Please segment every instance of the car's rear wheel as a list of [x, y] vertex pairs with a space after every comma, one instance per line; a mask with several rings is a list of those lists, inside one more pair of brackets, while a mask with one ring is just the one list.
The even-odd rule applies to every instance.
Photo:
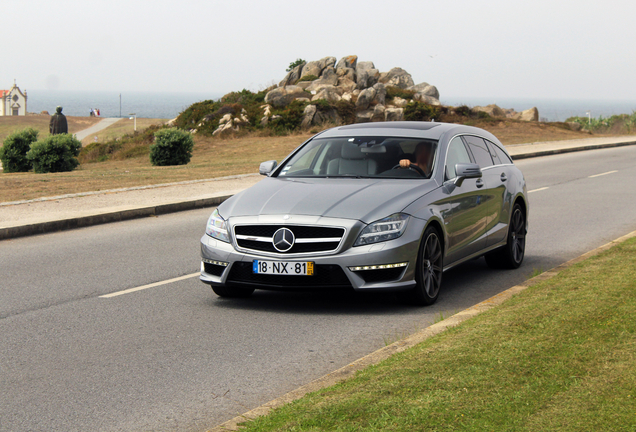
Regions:
[[212, 289], [218, 296], [226, 298], [245, 298], [250, 296], [254, 293], [254, 288], [237, 287], [217, 286], [212, 286]]
[[487, 264], [492, 268], [502, 268], [515, 269], [519, 267], [524, 259], [526, 238], [526, 221], [524, 212], [519, 204], [514, 204], [513, 211], [508, 232], [507, 243], [506, 245], [494, 251], [489, 253], [485, 256]]
[[437, 300], [441, 286], [443, 269], [443, 249], [440, 235], [437, 229], [430, 225], [425, 231], [418, 256], [418, 260], [416, 272], [416, 287], [413, 289], [403, 294], [403, 299], [411, 304], [420, 305], [431, 305]]

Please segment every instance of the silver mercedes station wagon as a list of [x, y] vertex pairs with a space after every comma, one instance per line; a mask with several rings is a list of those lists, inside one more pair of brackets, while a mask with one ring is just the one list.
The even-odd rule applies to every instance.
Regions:
[[255, 290], [352, 289], [359, 291], [394, 290], [411, 304], [429, 305], [435, 302], [440, 292], [443, 272], [466, 261], [484, 255], [489, 266], [499, 268], [519, 268], [524, 258], [529, 206], [524, 177], [496, 137], [480, 128], [432, 122], [383, 122], [350, 125], [332, 128], [317, 134], [297, 148], [279, 165], [274, 161], [262, 162], [259, 172], [267, 178], [222, 203], [211, 215], [201, 242], [201, 281], [211, 285], [216, 294], [223, 297], [247, 297]]

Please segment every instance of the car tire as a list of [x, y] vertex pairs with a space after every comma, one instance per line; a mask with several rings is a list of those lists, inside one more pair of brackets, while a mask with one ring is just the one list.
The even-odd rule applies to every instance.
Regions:
[[255, 289], [253, 288], [236, 287], [218, 286], [212, 286], [212, 291], [220, 297], [227, 298], [245, 298], [250, 297], [253, 293]]
[[491, 252], [484, 256], [489, 267], [494, 268], [514, 269], [519, 268], [524, 259], [526, 238], [526, 220], [524, 212], [519, 204], [515, 204], [513, 208], [512, 214], [509, 226], [506, 245]]
[[441, 286], [443, 270], [443, 247], [441, 237], [437, 229], [431, 226], [425, 230], [420, 247], [418, 258], [416, 272], [416, 287], [402, 294], [402, 299], [410, 304], [421, 306], [431, 305], [437, 300]]

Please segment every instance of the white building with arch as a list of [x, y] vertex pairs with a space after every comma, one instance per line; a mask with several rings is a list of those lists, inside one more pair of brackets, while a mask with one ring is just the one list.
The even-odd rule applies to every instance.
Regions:
[[0, 90], [0, 116], [11, 116], [15, 115], [24, 116], [27, 114], [27, 92], [22, 92], [15, 83], [10, 90]]

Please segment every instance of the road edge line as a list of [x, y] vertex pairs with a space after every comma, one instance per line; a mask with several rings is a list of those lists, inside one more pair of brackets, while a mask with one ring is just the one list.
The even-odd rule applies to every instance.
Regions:
[[554, 277], [564, 270], [584, 260], [601, 253], [636, 236], [636, 230], [608, 243], [583, 254], [526, 281], [510, 288], [471, 307], [457, 313], [416, 333], [373, 352], [347, 365], [247, 412], [210, 429], [206, 432], [223, 432], [240, 430], [239, 424], [267, 414], [273, 409], [299, 399], [309, 393], [314, 392], [338, 383], [353, 376], [358, 371], [387, 359], [393, 355], [415, 346], [425, 340], [499, 305], [513, 296], [532, 286]]

